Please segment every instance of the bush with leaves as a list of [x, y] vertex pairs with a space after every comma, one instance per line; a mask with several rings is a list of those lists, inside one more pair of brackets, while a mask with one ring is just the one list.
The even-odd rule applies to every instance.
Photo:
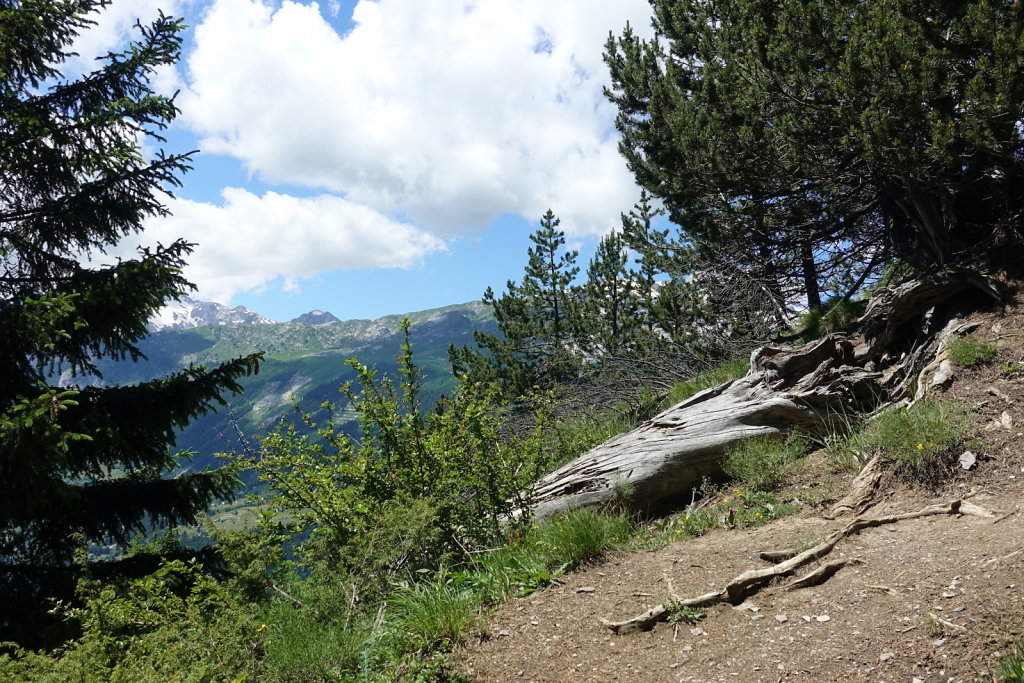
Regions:
[[337, 567], [361, 568], [362, 577], [379, 582], [405, 569], [426, 566], [449, 554], [466, 556], [470, 550], [499, 542], [506, 535], [505, 519], [529, 509], [528, 486], [545, 471], [548, 455], [544, 443], [544, 401], [538, 399], [534, 428], [522, 436], [504, 434], [495, 387], [463, 383], [428, 414], [422, 407], [420, 399], [423, 377], [414, 362], [409, 337], [410, 322], [402, 321], [403, 342], [398, 358], [398, 377], [383, 377], [354, 359], [349, 361], [358, 378], [341, 389], [347, 400], [344, 413], [358, 417], [360, 438], [347, 434], [333, 421], [338, 406], [323, 404], [330, 418], [318, 425], [308, 413], [302, 417], [312, 434], [284, 421], [262, 441], [258, 453], [232, 455], [237, 467], [254, 472], [271, 489], [271, 509], [291, 520], [293, 533], [310, 534], [303, 547], [305, 561]]

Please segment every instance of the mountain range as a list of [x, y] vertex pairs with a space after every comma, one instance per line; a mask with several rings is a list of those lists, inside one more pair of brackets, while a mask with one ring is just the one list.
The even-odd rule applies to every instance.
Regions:
[[340, 320], [329, 312], [313, 310], [288, 322], [275, 322], [244, 307], [229, 308], [220, 304], [185, 299], [159, 313], [150, 324], [151, 334], [138, 345], [146, 358], [137, 362], [100, 360], [98, 377], [61, 376], [60, 383], [65, 386], [88, 384], [116, 385], [131, 384], [165, 376], [191, 365], [211, 365], [260, 350], [266, 354], [258, 374], [244, 379], [245, 394], [229, 397], [229, 406], [194, 421], [178, 435], [178, 448], [197, 452], [188, 469], [206, 469], [213, 461], [213, 453], [239, 448], [239, 435], [249, 438], [268, 432], [280, 419], [293, 415], [295, 406], [315, 414], [325, 401], [340, 403], [339, 388], [356, 375], [344, 362], [352, 356], [384, 373], [395, 372], [400, 341], [399, 324], [407, 316], [412, 323], [411, 336], [415, 360], [424, 373], [424, 401], [431, 402], [455, 385], [446, 356], [449, 344], [473, 344], [473, 330], [495, 331], [496, 327], [490, 309], [479, 301], [370, 320]]

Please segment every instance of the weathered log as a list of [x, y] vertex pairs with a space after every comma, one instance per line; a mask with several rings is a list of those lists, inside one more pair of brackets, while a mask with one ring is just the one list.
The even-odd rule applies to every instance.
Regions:
[[[535, 516], [542, 518], [576, 507], [629, 504], [637, 509], [654, 510], [684, 503], [705, 477], [721, 477], [721, 460], [729, 448], [746, 439], [760, 436], [783, 437], [796, 430], [813, 434], [826, 428], [840, 416], [895, 398], [913, 397], [917, 374], [934, 359], [940, 345], [940, 332], [952, 318], [935, 307], [966, 291], [977, 290], [996, 297], [996, 291], [986, 278], [970, 271], [952, 269], [882, 291], [872, 299], [858, 324], [864, 336], [835, 334], [799, 347], [764, 347], [753, 352], [747, 376], [700, 392], [625, 433], [607, 441], [540, 479], [532, 489]], [[621, 500], [622, 491], [631, 491], [629, 501]]]

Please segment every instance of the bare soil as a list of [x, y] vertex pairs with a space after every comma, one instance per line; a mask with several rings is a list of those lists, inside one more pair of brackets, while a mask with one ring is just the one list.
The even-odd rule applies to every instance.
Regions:
[[[816, 681], [850, 680], [908, 682], [991, 680], [1000, 660], [1024, 634], [1024, 408], [1024, 373], [1008, 372], [1006, 365], [1024, 361], [1024, 311], [1012, 310], [975, 316], [982, 324], [975, 335], [999, 344], [996, 360], [976, 368], [957, 368], [945, 394], [975, 408], [971, 447], [979, 461], [972, 471], [954, 470], [938, 489], [914, 488], [888, 475], [877, 503], [864, 515], [909, 512], [975, 492], [970, 501], [991, 511], [995, 518], [944, 515], [908, 520], [863, 531], [844, 540], [821, 562], [854, 557], [862, 563], [845, 567], [820, 586], [786, 591], [783, 579], [737, 606], [717, 605], [696, 625], [661, 623], [651, 631], [615, 636], [598, 619], [624, 620], [674, 596], [685, 598], [716, 590], [745, 570], [767, 566], [757, 553], [813, 543], [850, 519], [825, 520], [820, 502], [841, 497], [852, 474], [835, 474], [821, 455], [810, 457], [800, 482], [783, 492], [786, 498], [816, 501], [794, 515], [755, 529], [715, 530], [700, 538], [674, 543], [655, 551], [614, 554], [564, 578], [563, 583], [521, 599], [510, 600], [487, 620], [479, 637], [459, 654], [460, 671], [472, 681]], [[814, 563], [798, 570], [800, 576], [816, 567]]]

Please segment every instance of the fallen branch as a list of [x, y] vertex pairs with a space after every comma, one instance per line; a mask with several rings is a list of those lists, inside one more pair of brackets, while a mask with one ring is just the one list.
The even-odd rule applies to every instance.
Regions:
[[600, 619], [602, 624], [617, 634], [635, 629], [648, 630], [658, 622], [666, 620], [672, 611], [681, 607], [705, 608], [724, 602], [738, 604], [774, 579], [791, 573], [801, 566], [828, 554], [842, 539], [866, 529], [906, 520], [938, 515], [954, 515], [969, 514], [979, 516], [992, 515], [989, 511], [972, 504], [965, 509], [965, 498], [958, 498], [947, 503], [931, 505], [913, 512], [866, 518], [858, 517], [831, 534], [818, 544], [772, 567], [747, 570], [730, 581], [722, 590], [688, 599], [670, 601], [656, 606], [633, 618], [618, 622]]
[[944, 619], [939, 617], [935, 613], [930, 613], [927, 615], [937, 623], [945, 627], [961, 631], [966, 630], [966, 627]]
[[996, 524], [1001, 522], [1018, 512], [1020, 508], [1016, 507], [1015, 509], [993, 520], [992, 524]]

